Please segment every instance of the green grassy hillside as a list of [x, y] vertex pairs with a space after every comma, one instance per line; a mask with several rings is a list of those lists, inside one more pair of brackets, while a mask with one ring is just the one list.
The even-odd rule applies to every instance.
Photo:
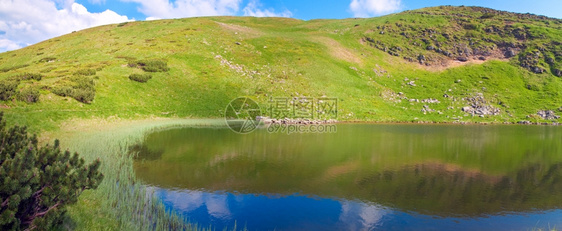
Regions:
[[15, 51], [0, 53], [0, 106], [6, 113], [9, 121], [35, 126], [38, 130], [53, 130], [60, 121], [72, 118], [143, 118], [151, 116], [162, 117], [221, 117], [228, 102], [239, 96], [251, 96], [265, 107], [270, 97], [338, 97], [339, 120], [386, 121], [428, 121], [451, 122], [458, 121], [485, 122], [549, 121], [537, 115], [538, 110], [552, 110], [560, 115], [562, 82], [562, 20], [526, 14], [517, 14], [476, 7], [435, 7], [368, 19], [323, 20], [304, 21], [284, 18], [211, 17], [123, 23], [92, 28], [55, 38]]

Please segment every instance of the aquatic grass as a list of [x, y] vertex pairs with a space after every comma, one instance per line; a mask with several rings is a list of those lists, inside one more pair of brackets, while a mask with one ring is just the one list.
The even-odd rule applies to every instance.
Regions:
[[[161, 130], [182, 127], [212, 127], [224, 126], [224, 120], [195, 120], [191, 119], [181, 120], [167, 120], [137, 124], [130, 126], [117, 126], [113, 128], [85, 132], [80, 129], [65, 134], [63, 146], [69, 150], [78, 151], [87, 162], [99, 158], [102, 162], [101, 170], [106, 177], [97, 190], [85, 193], [78, 204], [69, 208], [70, 223], [74, 222], [74, 229], [134, 230], [206, 230], [210, 228], [201, 228], [196, 224], [191, 223], [173, 211], [165, 208], [163, 204], [155, 197], [152, 191], [136, 179], [133, 167], [134, 154], [130, 152], [129, 147], [140, 142], [146, 134]], [[83, 201], [101, 201], [97, 208], [91, 209], [104, 213], [104, 217], [113, 219], [84, 220], [84, 211], [90, 208], [83, 208], [92, 205]], [[56, 132], [48, 136], [59, 136], [62, 132]]]

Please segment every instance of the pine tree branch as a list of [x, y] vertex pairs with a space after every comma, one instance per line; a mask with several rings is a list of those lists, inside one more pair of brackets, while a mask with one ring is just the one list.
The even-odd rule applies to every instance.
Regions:
[[[47, 209], [47, 210], [40, 212], [39, 213], [37, 209], [34, 214], [30, 216], [29, 216], [24, 220], [26, 221], [21, 223], [28, 225], [31, 225], [36, 218], [41, 217], [45, 215], [50, 211], [53, 209], [54, 209], [61, 205], [61, 201], [58, 201], [57, 203]], [[31, 226], [27, 229], [30, 230], [36, 228], [33, 226]]]
[[60, 204], [61, 206], [61, 201], [58, 201], [56, 204], [50, 207], [45, 211], [35, 214], [34, 215], [33, 219], [35, 219], [37, 217], [41, 217], [48, 213], [51, 210], [59, 206]]
[[1, 203], [0, 207], [6, 207], [8, 203], [9, 199], [9, 197], [7, 198]]

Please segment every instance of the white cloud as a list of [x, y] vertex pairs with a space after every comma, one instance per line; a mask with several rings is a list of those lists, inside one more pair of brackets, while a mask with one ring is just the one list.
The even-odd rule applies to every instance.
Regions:
[[161, 18], [155, 17], [148, 17], [144, 20], [148, 21], [159, 20], [161, 20]]
[[13, 50], [21, 48], [23, 46], [21, 46], [15, 42], [12, 41], [7, 39], [0, 39], [0, 51], [7, 50]]
[[100, 5], [105, 4], [106, 0], [88, 0], [88, 2], [90, 2], [92, 4], [98, 4]]
[[264, 17], [291, 17], [292, 13], [288, 10], [278, 13], [274, 12], [274, 10], [270, 9], [260, 9], [258, 8], [262, 6], [261, 5], [258, 1], [254, 0], [253, 0], [248, 3], [248, 4], [243, 10], [245, 16]]
[[229, 15], [233, 15], [239, 10], [239, 6], [242, 0], [178, 0], [171, 2], [168, 0], [121, 0], [125, 2], [135, 2], [140, 4], [139, 11], [147, 16], [147, 20], [152, 19], [178, 18], [189, 17], [206, 16]]
[[355, 18], [356, 17], [367, 17], [395, 12], [401, 9], [401, 0], [352, 0], [349, 7]]
[[130, 21], [129, 17], [120, 15], [110, 10], [99, 13], [91, 13], [82, 5], [70, 0], [0, 0], [0, 31], [6, 32], [0, 35], [0, 52], [15, 49], [47, 39], [90, 27], [127, 21]]

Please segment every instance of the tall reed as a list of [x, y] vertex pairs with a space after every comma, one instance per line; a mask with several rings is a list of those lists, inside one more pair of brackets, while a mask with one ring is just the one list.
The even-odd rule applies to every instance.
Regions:
[[102, 163], [101, 170], [105, 176], [103, 182], [93, 193], [95, 198], [103, 199], [102, 206], [104, 211], [108, 211], [117, 220], [120, 230], [205, 230], [195, 224], [186, 221], [186, 219], [171, 210], [166, 210], [162, 202], [155, 197], [152, 191], [136, 179], [133, 167], [133, 161], [134, 153], [130, 153], [129, 147], [140, 142], [146, 134], [159, 130], [181, 127], [199, 127], [224, 126], [224, 120], [203, 120], [187, 119], [185, 120], [170, 120], [149, 122], [103, 129], [95, 129], [95, 131], [76, 131], [66, 135], [68, 140], [64, 145], [70, 150], [79, 152], [81, 156], [88, 162], [99, 158]]

